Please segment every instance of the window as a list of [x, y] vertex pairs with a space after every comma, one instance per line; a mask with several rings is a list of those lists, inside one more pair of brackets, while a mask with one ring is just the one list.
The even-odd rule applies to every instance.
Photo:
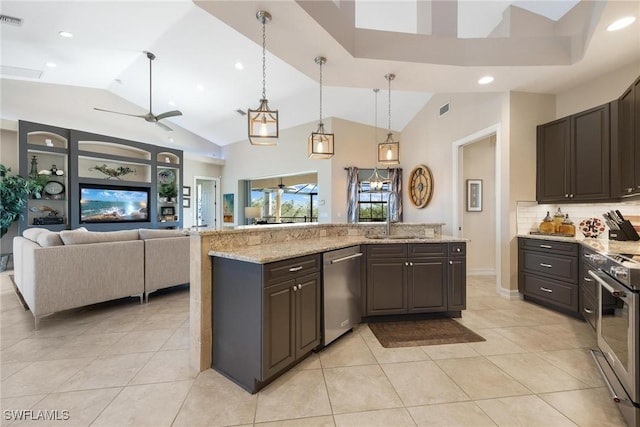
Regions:
[[[359, 179], [358, 210], [359, 215], [358, 222], [382, 222], [386, 221], [388, 209], [387, 207], [389, 194], [389, 183], [384, 184], [381, 192], [370, 192], [369, 179], [373, 173], [373, 169], [362, 169], [358, 171]], [[383, 179], [387, 179], [388, 175], [388, 170], [378, 170], [378, 172]]]
[[[257, 220], [262, 223], [318, 222], [318, 206], [317, 175], [313, 174], [302, 175], [277, 178], [268, 178], [251, 181], [251, 206], [257, 206], [261, 208], [262, 214]], [[280, 208], [278, 213], [278, 201]]]

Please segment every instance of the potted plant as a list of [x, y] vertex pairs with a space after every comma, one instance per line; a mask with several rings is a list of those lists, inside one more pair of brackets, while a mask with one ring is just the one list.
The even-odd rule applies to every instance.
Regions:
[[169, 202], [170, 201], [174, 198], [178, 196], [178, 192], [177, 187], [174, 183], [170, 183], [166, 184], [161, 184], [159, 190], [159, 197], [164, 198]]
[[44, 186], [51, 180], [50, 175], [46, 174], [39, 174], [28, 178], [29, 191], [33, 198], [38, 199], [42, 198], [42, 194]]
[[[2, 237], [7, 233], [10, 226], [21, 217], [28, 197], [32, 190], [32, 187], [29, 181], [20, 175], [12, 175], [8, 173], [12, 170], [4, 165], [0, 164], [0, 198], [1, 202], [0, 213], [0, 237]], [[9, 254], [2, 254], [0, 257], [0, 271], [4, 271], [8, 263]]]

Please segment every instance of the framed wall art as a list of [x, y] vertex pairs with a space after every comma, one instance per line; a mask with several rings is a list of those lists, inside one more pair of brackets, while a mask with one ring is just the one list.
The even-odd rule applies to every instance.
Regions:
[[227, 194], [223, 194], [223, 223], [234, 223], [234, 194], [229, 193]]
[[482, 179], [466, 179], [467, 187], [467, 199], [466, 210], [469, 212], [478, 212], [482, 211]]

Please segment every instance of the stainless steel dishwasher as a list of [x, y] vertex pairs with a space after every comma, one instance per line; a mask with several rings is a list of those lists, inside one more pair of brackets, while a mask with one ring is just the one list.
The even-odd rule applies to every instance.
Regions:
[[362, 253], [359, 245], [323, 253], [323, 292], [324, 312], [323, 345], [327, 345], [348, 331], [361, 320], [360, 304], [361, 284], [360, 274]]

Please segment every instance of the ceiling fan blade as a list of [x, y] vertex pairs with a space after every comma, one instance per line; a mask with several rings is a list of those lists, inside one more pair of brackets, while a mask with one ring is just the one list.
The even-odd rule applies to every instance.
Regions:
[[141, 118], [145, 118], [145, 115], [141, 115], [125, 113], [116, 111], [98, 108], [95, 108], [94, 106], [94, 110], [111, 113], [128, 116]]
[[166, 131], [173, 131], [173, 129], [163, 123], [157, 121], [154, 123]]
[[156, 116], [156, 120], [160, 120], [171, 117], [180, 116], [183, 114], [181, 111], [177, 110], [173, 110], [158, 115]]

